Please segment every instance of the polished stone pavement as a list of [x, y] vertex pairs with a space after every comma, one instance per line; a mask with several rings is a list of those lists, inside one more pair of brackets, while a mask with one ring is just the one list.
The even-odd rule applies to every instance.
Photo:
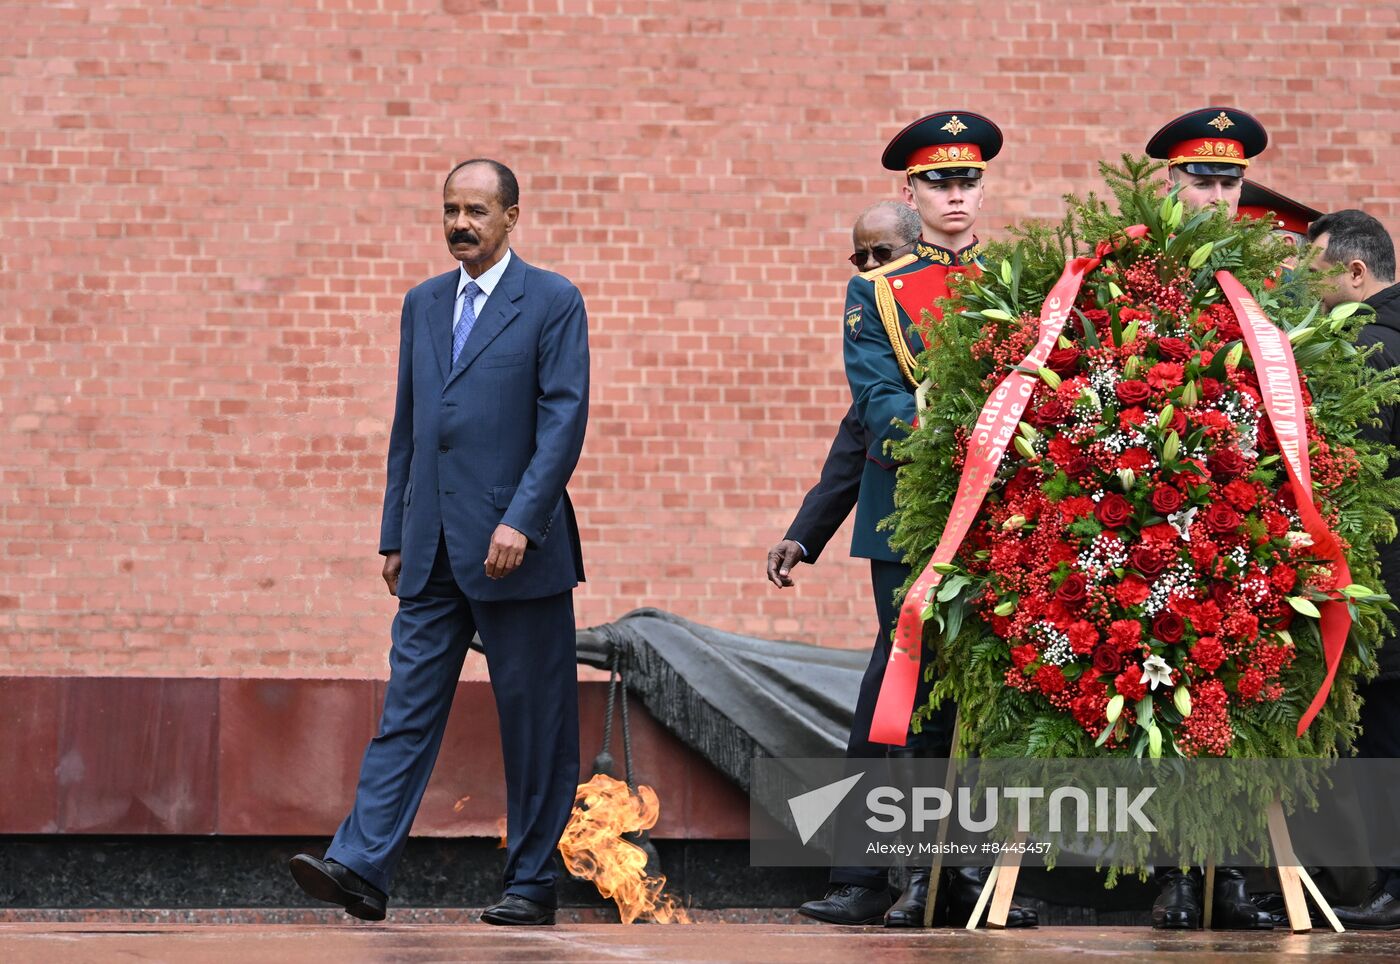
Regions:
[[0, 960], [7, 962], [162, 962], [240, 964], [332, 961], [342, 964], [363, 962], [510, 961], [745, 961], [804, 964], [877, 960], [887, 964], [949, 956], [973, 960], [1020, 964], [1076, 960], [1088, 957], [1191, 962], [1322, 958], [1361, 962], [1400, 960], [1400, 933], [1231, 934], [1216, 932], [1155, 933], [1147, 928], [1057, 927], [1031, 931], [969, 932], [963, 930], [889, 931], [879, 928], [840, 928], [802, 924], [747, 924], [707, 923], [676, 925], [565, 924], [551, 928], [510, 929], [477, 924], [220, 924], [72, 923], [46, 922], [0, 924]]

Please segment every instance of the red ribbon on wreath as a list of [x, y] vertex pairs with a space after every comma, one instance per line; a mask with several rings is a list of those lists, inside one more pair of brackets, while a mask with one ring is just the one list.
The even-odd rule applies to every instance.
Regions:
[[[1242, 284], [1227, 271], [1218, 271], [1215, 277], [1239, 320], [1244, 339], [1254, 363], [1264, 407], [1274, 431], [1295, 498], [1298, 514], [1318, 556], [1330, 562], [1339, 587], [1353, 582], [1344, 554], [1313, 502], [1304, 407], [1298, 371], [1288, 338], [1272, 323]], [[1326, 673], [1317, 693], [1299, 723], [1297, 733], [1300, 738], [1326, 702], [1350, 631], [1351, 619], [1346, 602], [1332, 599], [1319, 606], [1322, 643]]]

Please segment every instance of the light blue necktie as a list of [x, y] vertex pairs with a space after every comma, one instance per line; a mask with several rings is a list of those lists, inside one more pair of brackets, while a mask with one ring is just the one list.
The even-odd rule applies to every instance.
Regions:
[[470, 281], [463, 289], [462, 296], [464, 300], [457, 325], [454, 330], [452, 348], [452, 361], [455, 366], [465, 343], [476, 322], [476, 316], [473, 303], [475, 297], [481, 290], [476, 281]]

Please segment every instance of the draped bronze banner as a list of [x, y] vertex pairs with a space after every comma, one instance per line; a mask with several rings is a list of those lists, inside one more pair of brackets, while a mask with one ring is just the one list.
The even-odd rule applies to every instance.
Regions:
[[[1299, 516], [1318, 556], [1332, 563], [1337, 588], [1353, 582], [1342, 550], [1313, 503], [1305, 415], [1297, 367], [1289, 340], [1269, 319], [1241, 283], [1225, 270], [1215, 276], [1236, 314], [1257, 373], [1262, 399], [1295, 495]], [[1323, 681], [1299, 723], [1297, 733], [1301, 736], [1326, 703], [1352, 623], [1346, 601], [1333, 600], [1320, 604], [1320, 628], [1326, 671]]]

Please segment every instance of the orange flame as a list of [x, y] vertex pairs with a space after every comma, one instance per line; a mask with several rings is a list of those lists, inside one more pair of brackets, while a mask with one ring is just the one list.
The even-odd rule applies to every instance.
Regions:
[[506, 849], [508, 836], [507, 829], [507, 817], [504, 816], [497, 819], [497, 831], [499, 838], [497, 849]]
[[600, 773], [579, 786], [571, 818], [558, 847], [566, 866], [575, 877], [593, 881], [600, 894], [615, 901], [624, 925], [640, 920], [662, 923], [691, 923], [686, 910], [664, 892], [666, 881], [665, 875], [651, 876], [646, 875], [647, 854], [639, 847], [621, 838], [623, 834], [654, 827], [659, 815], [659, 802], [654, 789], [643, 785], [633, 795], [625, 783]]

